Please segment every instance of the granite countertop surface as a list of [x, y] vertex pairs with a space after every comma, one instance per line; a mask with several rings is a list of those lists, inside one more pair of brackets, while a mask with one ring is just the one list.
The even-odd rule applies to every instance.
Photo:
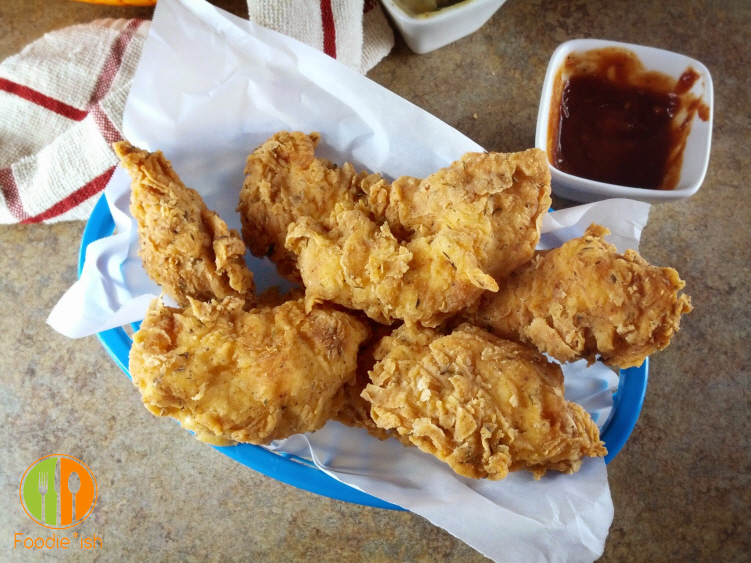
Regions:
[[[652, 356], [649, 386], [642, 413], [632, 436], [608, 470], [616, 514], [601, 561], [748, 561], [751, 514], [750, 390], [751, 354], [751, 208], [742, 187], [751, 179], [751, 156], [748, 146], [751, 117], [751, 3], [744, 1], [665, 0], [660, 2], [509, 0], [479, 32], [428, 55], [414, 56], [399, 37], [394, 51], [369, 73], [369, 77], [444, 120], [489, 150], [510, 151], [533, 147], [538, 101], [548, 59], [557, 45], [571, 38], [594, 37], [649, 45], [683, 53], [704, 62], [713, 76], [715, 91], [713, 144], [708, 174], [699, 193], [685, 201], [653, 206], [640, 251], [651, 263], [675, 267], [685, 280], [696, 310], [686, 317], [671, 347]], [[90, 518], [76, 528], [81, 535], [102, 537], [103, 549], [66, 555], [100, 560], [403, 561], [485, 561], [470, 547], [416, 515], [353, 505], [301, 491], [245, 468], [190, 437], [176, 424], [156, 419], [142, 407], [138, 392], [111, 360], [95, 337], [69, 341], [44, 323], [50, 310], [75, 279], [83, 222], [0, 227], [0, 299], [4, 324], [0, 336], [0, 561], [55, 559], [56, 554], [13, 549], [14, 533], [37, 537], [41, 529], [26, 516], [19, 502], [18, 484], [25, 469], [37, 458], [52, 453], [69, 453], [89, 463], [99, 480], [100, 499]], [[49, 0], [3, 0], [0, 4], [0, 61], [50, 30], [103, 17], [151, 17], [149, 8], [122, 8]], [[244, 0], [212, 1], [243, 17], [247, 14]], [[557, 199], [555, 207], [571, 204]]]

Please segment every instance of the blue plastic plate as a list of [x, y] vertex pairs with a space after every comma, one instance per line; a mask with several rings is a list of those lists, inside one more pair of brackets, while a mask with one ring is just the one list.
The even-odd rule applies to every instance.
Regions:
[[[261, 447], [247, 444], [228, 447], [215, 447], [220, 452], [250, 468], [284, 483], [320, 495], [360, 505], [397, 510], [403, 509], [344, 484], [329, 476], [307, 460], [291, 455], [269, 451]], [[609, 453], [604, 459], [608, 464], [619, 452], [629, 437], [640, 414], [646, 390], [648, 377], [648, 357], [641, 366], [620, 371], [619, 385], [614, 397], [614, 405], [609, 419], [601, 434]], [[84, 231], [79, 258], [79, 277], [84, 264], [86, 249], [90, 243], [111, 235], [115, 227], [106, 199], [103, 194], [94, 209]], [[129, 378], [128, 361], [132, 340], [123, 328], [119, 327], [98, 333], [99, 340], [118, 366]]]

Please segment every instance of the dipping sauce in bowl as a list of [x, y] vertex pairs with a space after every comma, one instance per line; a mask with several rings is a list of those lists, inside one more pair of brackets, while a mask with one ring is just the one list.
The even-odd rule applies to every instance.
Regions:
[[684, 150], [695, 114], [704, 121], [709, 120], [709, 108], [689, 91], [701, 76], [689, 66], [678, 79], [655, 71], [646, 71], [643, 64], [632, 51], [617, 46], [587, 51], [569, 53], [558, 71], [553, 87], [548, 124], [548, 155], [552, 166], [571, 175], [620, 186], [670, 191], [677, 186], [680, 177]]

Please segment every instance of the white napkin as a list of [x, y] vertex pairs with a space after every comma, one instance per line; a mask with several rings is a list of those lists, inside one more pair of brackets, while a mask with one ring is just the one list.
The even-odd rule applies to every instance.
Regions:
[[[229, 14], [200, 0], [160, 0], [124, 114], [124, 135], [138, 147], [163, 150], [187, 185], [194, 187], [231, 227], [240, 227], [236, 207], [246, 155], [277, 130], [321, 131], [321, 155], [340, 163], [346, 160], [392, 177], [403, 175], [424, 176], [479, 146], [439, 120], [314, 49]], [[592, 561], [600, 555], [614, 514], [603, 460], [587, 460], [578, 475], [549, 475], [535, 483], [527, 473], [516, 473], [499, 482], [472, 481], [458, 477], [443, 463], [394, 441], [380, 442], [358, 430], [331, 423], [317, 433], [294, 437], [274, 446], [316, 461], [333, 477], [424, 516], [493, 559], [508, 561]], [[147, 303], [160, 290], [146, 277], [137, 258], [135, 228], [128, 212], [129, 178], [118, 169], [105, 192], [119, 234], [89, 245], [82, 277], [59, 302], [47, 322], [63, 334], [76, 338], [143, 318]], [[621, 248], [635, 248], [650, 206], [620, 199], [557, 212], [546, 220], [547, 238], [578, 236], [594, 219], [619, 233]], [[567, 399], [580, 401], [603, 425], [612, 402], [610, 391], [618, 384], [612, 372], [603, 366], [566, 365]], [[249, 257], [260, 289], [278, 280], [270, 263]]]

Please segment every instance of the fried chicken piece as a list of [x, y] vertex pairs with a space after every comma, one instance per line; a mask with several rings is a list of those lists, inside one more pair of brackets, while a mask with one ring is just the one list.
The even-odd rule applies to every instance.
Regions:
[[472, 248], [480, 268], [498, 281], [503, 279], [520, 265], [530, 260], [539, 241], [542, 218], [551, 205], [550, 190], [550, 174], [545, 153], [537, 148], [516, 153], [467, 153], [448, 167], [440, 170], [423, 180], [404, 176], [390, 184], [370, 178], [363, 181], [362, 188], [368, 195], [368, 207], [377, 216], [384, 216], [398, 238], [435, 235], [447, 229], [465, 234], [471, 239]]
[[306, 314], [302, 300], [289, 301], [277, 307], [244, 312], [242, 299], [228, 297], [220, 302], [201, 303], [190, 298], [190, 306], [183, 310], [165, 307], [158, 298], [152, 303], [140, 330], [135, 333], [130, 358], [130, 372], [147, 408], [155, 415], [173, 417], [203, 441], [218, 445], [229, 445], [236, 442], [263, 444], [298, 433], [316, 431], [342, 407], [344, 396], [343, 386], [354, 379], [358, 348], [368, 335], [368, 328], [349, 314], [325, 308], [318, 308]]
[[502, 479], [511, 471], [528, 469], [539, 479], [548, 469], [572, 474], [578, 470], [585, 456], [598, 457], [607, 453], [596, 426], [583, 408], [564, 399], [563, 375], [559, 366], [532, 349], [497, 337], [470, 325], [462, 325], [446, 337], [433, 329], [403, 326], [383, 340], [375, 354], [378, 361], [370, 375], [372, 381], [363, 392], [363, 397], [371, 403], [371, 417], [380, 428], [395, 430], [422, 450], [448, 463], [457, 474], [472, 478]]
[[344, 385], [344, 404], [335, 416], [336, 420], [348, 426], [367, 430], [369, 434], [381, 440], [385, 440], [391, 437], [396, 437], [405, 445], [412, 445], [409, 441], [399, 435], [395, 431], [379, 428], [372, 419], [370, 412], [370, 403], [361, 396], [365, 388], [370, 382], [369, 373], [373, 368], [376, 362], [374, 355], [376, 349], [382, 339], [392, 333], [392, 328], [372, 321], [363, 315], [364, 321], [369, 324], [370, 335], [361, 347], [357, 360], [356, 379]]
[[281, 291], [278, 286], [271, 286], [255, 296], [255, 307], [261, 309], [267, 309], [279, 306], [288, 301], [294, 301], [304, 299], [304, 288], [293, 288], [287, 291]]
[[113, 145], [115, 152], [132, 179], [131, 212], [138, 222], [139, 252], [146, 273], [171, 297], [182, 306], [188, 306], [190, 297], [200, 301], [237, 297], [252, 303], [254, 287], [253, 278], [244, 261], [245, 247], [237, 231], [228, 229], [226, 223], [215, 213], [206, 207], [201, 197], [196, 191], [185, 186], [161, 152], [150, 153], [136, 148], [124, 140]]
[[413, 178], [400, 178], [391, 185], [371, 177], [362, 180], [360, 186], [368, 195], [368, 203], [337, 204], [329, 217], [320, 221], [304, 216], [290, 226], [286, 242], [287, 248], [298, 255], [298, 265], [305, 287], [308, 306], [323, 301], [330, 301], [365, 312], [371, 319], [388, 324], [398, 320], [430, 326], [435, 326], [478, 300], [484, 290], [498, 291], [495, 275], [500, 279], [532, 257], [538, 240], [541, 221], [550, 204], [550, 175], [543, 151], [532, 149], [521, 154], [468, 153], [458, 161], [421, 181]]
[[282, 131], [274, 135], [249, 155], [245, 170], [246, 177], [240, 195], [240, 202], [237, 210], [241, 213], [243, 239], [253, 255], [260, 257], [267, 256], [275, 263], [280, 274], [295, 281], [300, 280], [296, 265], [296, 257], [284, 247], [289, 225], [303, 216], [309, 217], [316, 221], [328, 217], [337, 202], [352, 202], [363, 194], [358, 186], [368, 174], [364, 172], [358, 174], [348, 162], [339, 167], [329, 161], [315, 157], [314, 152], [320, 140], [319, 133], [306, 134]]
[[387, 222], [379, 226], [361, 209], [337, 205], [329, 220], [319, 224], [305, 216], [292, 226], [287, 239], [287, 247], [299, 255], [298, 264], [306, 289], [306, 303], [309, 308], [320, 302], [329, 301], [354, 309], [361, 310], [378, 322], [389, 324], [401, 319], [410, 324], [419, 322], [425, 325], [434, 326], [477, 300], [485, 289], [497, 289], [496, 282], [479, 268], [469, 237], [461, 232], [446, 230], [434, 235], [419, 237], [403, 245], [392, 235]]
[[498, 336], [530, 344], [562, 362], [570, 362], [585, 358], [591, 365], [597, 356], [608, 365], [626, 368], [640, 365], [648, 355], [667, 346], [679, 326], [681, 315], [692, 310], [689, 296], [677, 294], [685, 284], [674, 269], [651, 266], [632, 249], [622, 255], [601, 237], [610, 233], [606, 228], [592, 224], [583, 237], [568, 241], [559, 248], [538, 253], [533, 261], [523, 266], [505, 281], [498, 293], [484, 297], [469, 319]]

